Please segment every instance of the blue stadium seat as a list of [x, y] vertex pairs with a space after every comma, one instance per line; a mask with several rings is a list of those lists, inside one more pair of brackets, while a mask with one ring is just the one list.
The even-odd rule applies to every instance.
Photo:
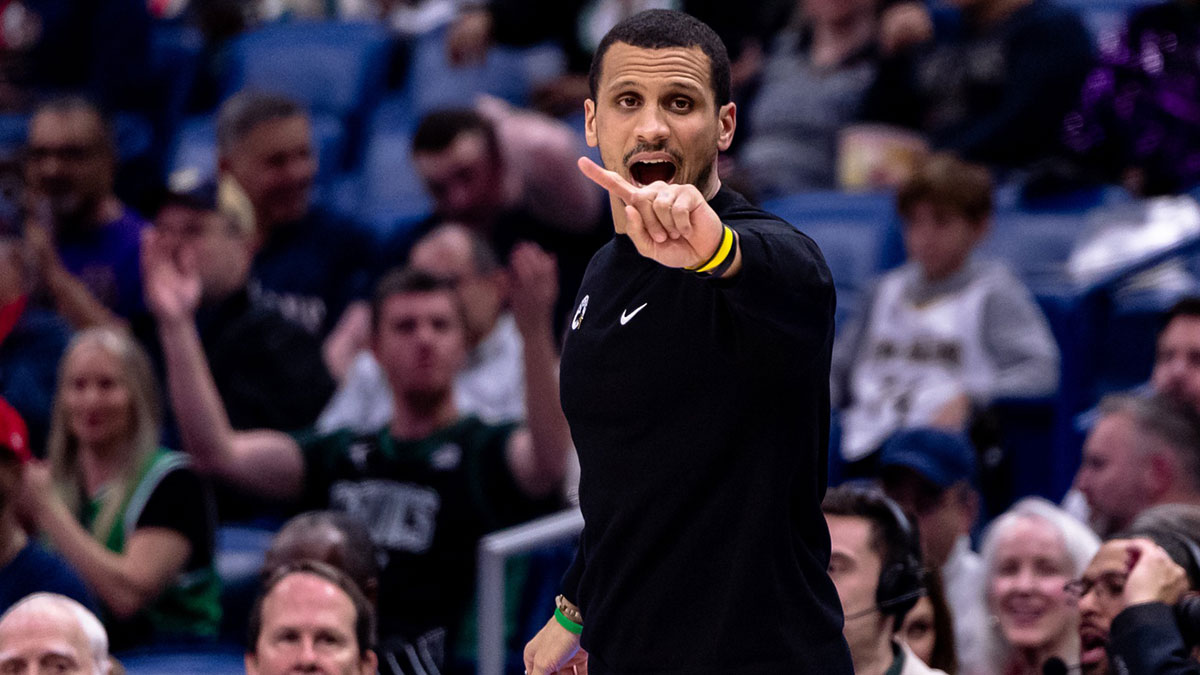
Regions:
[[884, 268], [889, 229], [894, 228], [895, 218], [892, 195], [884, 193], [857, 194], [834, 192], [813, 192], [797, 194], [764, 202], [763, 208], [783, 218], [813, 239], [821, 249], [830, 268], [838, 294], [839, 318], [844, 318], [873, 280]]
[[1045, 281], [1055, 281], [1064, 274], [1066, 262], [1084, 230], [1086, 221], [1083, 213], [1033, 213], [1016, 211], [999, 213], [994, 216], [991, 230], [978, 249], [979, 255], [1003, 260], [1013, 272], [1030, 284], [1037, 285]]
[[524, 49], [497, 47], [489, 48], [485, 61], [477, 65], [454, 66], [447, 59], [444, 29], [421, 36], [414, 44], [404, 90], [414, 121], [430, 111], [452, 107], [471, 107], [479, 94], [486, 94], [498, 97], [517, 105], [527, 105], [532, 86], [538, 81], [547, 79], [562, 70], [562, 60], [556, 47], [541, 46]]
[[244, 657], [242, 648], [232, 645], [182, 645], [159, 647], [123, 653], [115, 655], [128, 675], [235, 675], [242, 675], [244, 671]]
[[216, 567], [222, 582], [221, 604], [223, 612], [221, 630], [222, 638], [239, 645], [246, 638], [247, 618], [260, 584], [260, 576], [265, 554], [276, 530], [246, 526], [222, 526], [217, 530], [216, 553]]
[[290, 95], [307, 104], [314, 113], [328, 113], [342, 119], [363, 114], [373, 106], [385, 84], [390, 45], [390, 38], [385, 28], [378, 24], [325, 22], [299, 22], [269, 25], [241, 36], [232, 47], [229, 72], [224, 89], [226, 96], [248, 87]]

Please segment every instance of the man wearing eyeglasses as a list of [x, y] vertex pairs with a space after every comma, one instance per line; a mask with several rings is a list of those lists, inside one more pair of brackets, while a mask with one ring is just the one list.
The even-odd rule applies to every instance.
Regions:
[[119, 317], [128, 318], [144, 310], [138, 261], [140, 232], [148, 224], [115, 196], [116, 148], [112, 133], [100, 111], [85, 98], [71, 97], [49, 101], [36, 109], [29, 124], [23, 169], [27, 193], [23, 200], [26, 212], [25, 241], [36, 261], [42, 287], [48, 292], [47, 301], [77, 328], [111, 322]]
[[1086, 675], [1106, 675], [1110, 673], [1153, 675], [1200, 673], [1200, 666], [1191, 657], [1191, 651], [1177, 626], [1174, 606], [1186, 592], [1196, 587], [1198, 547], [1184, 532], [1196, 523], [1200, 510], [1182, 505], [1168, 505], [1147, 511], [1148, 518], [1138, 520], [1129, 531], [1104, 543], [1080, 578], [1067, 584], [1066, 590], [1078, 599], [1080, 614], [1080, 672]]

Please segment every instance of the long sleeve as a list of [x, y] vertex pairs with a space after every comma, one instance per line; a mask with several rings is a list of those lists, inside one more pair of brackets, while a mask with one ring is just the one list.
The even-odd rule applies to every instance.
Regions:
[[1035, 396], [1051, 394], [1057, 389], [1059, 377], [1059, 352], [1046, 320], [1029, 291], [1019, 280], [1006, 273], [1006, 281], [994, 285], [995, 290], [985, 301], [983, 319], [985, 348], [997, 369], [996, 379], [991, 392], [972, 392], [973, 396], [984, 399], [981, 404], [997, 398], [1012, 396]]
[[1171, 607], [1162, 603], [1146, 603], [1128, 607], [1115, 617], [1111, 626], [1107, 648], [1114, 672], [1121, 675], [1200, 675], [1200, 665], [1190, 659], [1190, 651], [1176, 626], [1174, 614]]

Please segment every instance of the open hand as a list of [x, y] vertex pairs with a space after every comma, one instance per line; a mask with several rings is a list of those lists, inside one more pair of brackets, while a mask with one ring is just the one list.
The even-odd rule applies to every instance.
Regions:
[[556, 262], [554, 256], [544, 251], [536, 244], [525, 242], [514, 248], [510, 256], [511, 310], [523, 335], [532, 330], [544, 330], [551, 325], [553, 311], [558, 294], [558, 279]]
[[699, 190], [692, 184], [669, 184], [659, 181], [639, 188], [612, 171], [602, 168], [585, 156], [577, 161], [581, 171], [625, 205], [626, 233], [642, 255], [668, 267], [679, 268], [694, 268], [706, 263], [716, 252], [723, 235], [723, 223]]
[[160, 321], [179, 321], [191, 318], [200, 302], [201, 294], [201, 283], [195, 260], [195, 252], [188, 246], [177, 243], [154, 228], [146, 228], [142, 234], [141, 261], [145, 299], [148, 307]]

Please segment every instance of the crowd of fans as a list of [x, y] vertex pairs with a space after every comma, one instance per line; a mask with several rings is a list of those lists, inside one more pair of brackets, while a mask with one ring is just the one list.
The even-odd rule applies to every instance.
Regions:
[[[1073, 487], [1060, 506], [1027, 496], [984, 524], [981, 477], [996, 400], [1053, 395], [1060, 384], [1060, 347], [1028, 287], [1005, 265], [974, 255], [991, 228], [997, 183], [1058, 187], [1117, 182], [1137, 196], [1185, 193], [1200, 180], [1200, 9], [1194, 0], [1169, 0], [1134, 10], [1121, 32], [1096, 41], [1079, 16], [1049, 0], [780, 0], [743, 7], [727, 2], [456, 0], [154, 0], [0, 1], [0, 109], [28, 119], [18, 161], [17, 219], [0, 230], [0, 673], [43, 662], [94, 673], [120, 672], [108, 651], [217, 641], [223, 621], [216, 534], [222, 524], [251, 521], [278, 526], [249, 619], [246, 672], [279, 673], [306, 659], [337, 672], [469, 672], [474, 662], [474, 555], [480, 536], [567, 507], [573, 495], [573, 451], [557, 388], [557, 351], [589, 255], [610, 236], [604, 196], [574, 170], [580, 133], [559, 118], [577, 114], [588, 91], [588, 56], [597, 39], [626, 12], [676, 3], [716, 27], [730, 48], [741, 124], [721, 177], [757, 199], [849, 186], [893, 187], [908, 262], [878, 278], [837, 336], [830, 383], [838, 431], [830, 445], [831, 485], [824, 507], [833, 547], [830, 569], [846, 614], [845, 633], [858, 673], [1033, 674], [1047, 672], [1199, 672], [1170, 608], [1190, 589], [1200, 591], [1200, 299], [1183, 299], [1164, 318], [1148, 383], [1099, 400]], [[532, 93], [533, 111], [496, 103], [427, 113], [415, 127], [409, 153], [433, 206], [427, 219], [386, 239], [320, 200], [313, 118], [302, 100], [250, 89], [218, 101], [202, 76], [190, 105], [216, 107], [215, 178], [187, 169], [164, 177], [121, 162], [113, 114], [161, 106], [145, 82], [151, 31], [162, 22], [193, 22], [207, 38], [205, 74], [215, 78], [228, 41], [266, 21], [381, 20], [395, 33], [400, 71], [407, 40], [439, 30], [452, 63], [478, 62], [495, 45], [559, 44], [567, 70]]]

